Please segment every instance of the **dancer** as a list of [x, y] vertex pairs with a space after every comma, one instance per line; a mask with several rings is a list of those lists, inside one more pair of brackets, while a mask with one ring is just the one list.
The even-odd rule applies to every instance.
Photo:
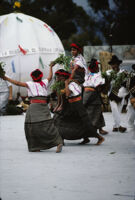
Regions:
[[63, 95], [62, 89], [66, 88], [65, 87], [65, 80], [69, 78], [71, 74], [67, 71], [63, 69], [60, 69], [56, 71], [55, 74], [56, 78], [55, 82], [52, 86], [53, 91], [51, 92], [55, 92], [57, 96], [57, 104], [53, 110], [53, 112], [58, 112], [62, 111], [64, 98]]
[[80, 77], [81, 85], [84, 81], [85, 73], [87, 73], [87, 67], [86, 62], [82, 54], [82, 47], [81, 49], [80, 45], [73, 43], [69, 46], [71, 46], [71, 50], [72, 58], [70, 63], [71, 77], [70, 76], [71, 80], [73, 77], [73, 79], [79, 77]]
[[23, 82], [18, 81], [14, 80], [11, 79], [6, 76], [3, 77], [3, 79], [8, 81], [18, 86], [25, 87], [27, 88], [28, 92], [28, 96], [30, 99], [30, 103], [31, 103], [26, 113], [25, 124], [25, 131], [26, 139], [28, 144], [28, 148], [30, 152], [37, 152], [57, 146], [56, 153], [58, 153], [62, 151], [62, 139], [54, 125], [53, 120], [51, 117], [49, 109], [47, 103], [47, 99], [48, 89], [47, 91], [48, 83], [51, 81], [52, 77], [52, 70], [53, 64], [50, 64], [50, 69], [48, 78], [42, 80], [43, 74], [39, 69], [34, 70], [31, 74], [33, 81]]
[[104, 85], [105, 81], [104, 77], [103, 79], [100, 72], [99, 71], [99, 64], [97, 60], [93, 58], [94, 59], [91, 59], [88, 69], [91, 72], [85, 76], [85, 81], [83, 85], [84, 86], [83, 99], [83, 103], [88, 112], [89, 118], [93, 126], [97, 129], [99, 129], [99, 133], [104, 135], [108, 134], [108, 132], [104, 130], [103, 129], [103, 128], [105, 125], [104, 117], [102, 111], [102, 106], [101, 108], [102, 103], [101, 94], [102, 86]]
[[[115, 79], [111, 81], [111, 87], [108, 95], [109, 97], [111, 108], [112, 114], [114, 121], [113, 132], [118, 132], [118, 131], [123, 133], [124, 132], [128, 129], [127, 128], [122, 126], [121, 125], [121, 114], [122, 106], [121, 101], [122, 103], [122, 98], [118, 96], [118, 92], [120, 88], [119, 87], [116, 91], [116, 89], [113, 89], [113, 84], [114, 84], [116, 80]], [[119, 74], [124, 72], [125, 71], [120, 69], [120, 65], [122, 62], [122, 60], [119, 60], [117, 56], [115, 55], [113, 55], [111, 59], [108, 63], [110, 66], [111, 64], [112, 70], [109, 70], [106, 72], [109, 76], [113, 71], [117, 77]]]
[[[65, 93], [63, 95], [63, 108], [61, 112], [59, 113], [55, 113], [54, 116], [54, 120], [55, 124], [58, 129], [64, 143], [64, 139], [69, 140], [74, 140], [91, 137], [95, 137], [98, 138], [97, 146], [98, 145], [102, 143], [104, 139], [97, 134], [95, 128], [89, 124], [87, 124], [88, 118], [87, 112], [83, 106], [82, 102], [81, 100], [79, 104], [79, 100], [81, 97], [81, 92], [82, 88], [78, 82], [76, 78], [75, 80], [67, 79], [66, 73], [65, 76], [65, 86], [68, 87], [68, 86], [72, 88], [70, 89], [75, 91], [71, 94], [72, 97], [65, 96], [69, 94]], [[59, 73], [59, 79], [61, 79], [62, 74]], [[65, 90], [68, 90], [66, 87]], [[85, 117], [84, 118], [84, 119], [81, 118]], [[77, 101], [78, 99], [78, 103]]]
[[[97, 145], [100, 145], [104, 140], [104, 138], [100, 135], [98, 134], [96, 129], [95, 128], [91, 123], [89, 119], [89, 117], [85, 108], [83, 104], [81, 95], [82, 91], [82, 86], [81, 88], [79, 79], [73, 79], [75, 80], [67, 79], [65, 82], [66, 96], [68, 100], [70, 106], [70, 110], [77, 115], [79, 119], [80, 117], [80, 121], [82, 128], [83, 126], [84, 132], [84, 137], [83, 137], [86, 142], [84, 143], [88, 143], [88, 137], [94, 137], [98, 139]], [[74, 74], [74, 71], [75, 69], [72, 70]]]

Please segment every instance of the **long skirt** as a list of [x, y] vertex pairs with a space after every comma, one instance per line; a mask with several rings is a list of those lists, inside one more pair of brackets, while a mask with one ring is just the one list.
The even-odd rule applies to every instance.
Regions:
[[60, 114], [55, 113], [54, 118], [55, 126], [57, 127], [62, 138], [62, 139], [73, 140], [84, 138], [86, 134], [85, 130], [82, 125], [83, 124], [79, 122], [81, 121], [80, 119], [76, 117], [77, 118], [73, 118], [76, 116], [69, 116], [69, 118], [64, 116], [60, 113]]
[[97, 128], [97, 129], [101, 128], [105, 126], [105, 123], [101, 107], [101, 100], [99, 95], [95, 92], [84, 92], [83, 95], [83, 103], [86, 109], [90, 120], [93, 126]]
[[28, 147], [29, 151], [33, 151], [42, 150], [48, 149], [58, 145], [58, 144], [62, 143], [62, 139], [57, 129], [54, 125], [54, 122], [52, 118], [51, 117], [49, 109], [47, 104], [39, 103], [33, 103], [32, 105], [31, 103], [26, 113], [25, 126], [25, 134], [28, 145]]
[[55, 124], [58, 129], [62, 139], [73, 140], [90, 137], [93, 137], [98, 138], [97, 130], [93, 127], [89, 120], [87, 113], [82, 103], [83, 102], [76, 102], [72, 103], [67, 103], [64, 107], [62, 112], [58, 114], [55, 114], [54, 117]]

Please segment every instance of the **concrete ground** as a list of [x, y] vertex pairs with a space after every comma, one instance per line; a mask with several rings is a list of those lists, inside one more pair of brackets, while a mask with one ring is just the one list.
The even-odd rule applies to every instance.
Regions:
[[[95, 146], [96, 139], [91, 139], [91, 143], [83, 146], [77, 144], [82, 140], [70, 141], [65, 141], [62, 153], [55, 154], [56, 147], [42, 152], [32, 153], [28, 152], [24, 132], [24, 115], [14, 116], [1, 116], [0, 119], [0, 197], [4, 200], [80, 200], [135, 200], [135, 141], [133, 138], [133, 134], [130, 130], [125, 133], [112, 132], [113, 119], [111, 113], [104, 113], [106, 124], [105, 130], [109, 130], [109, 134], [105, 136], [105, 142], [99, 146]], [[122, 114], [122, 119], [123, 125], [127, 126], [127, 118], [126, 114]]]

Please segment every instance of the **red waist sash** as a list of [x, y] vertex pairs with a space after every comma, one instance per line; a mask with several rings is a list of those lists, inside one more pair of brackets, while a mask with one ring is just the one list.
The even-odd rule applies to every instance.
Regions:
[[85, 86], [84, 91], [88, 92], [89, 91], [95, 91], [95, 89], [90, 87], [86, 87]]
[[47, 101], [45, 100], [35, 99], [31, 99], [30, 101], [31, 105], [33, 103], [47, 103]]
[[79, 101], [83, 98], [80, 96], [70, 99], [68, 99], [69, 104], [70, 103], [78, 101]]

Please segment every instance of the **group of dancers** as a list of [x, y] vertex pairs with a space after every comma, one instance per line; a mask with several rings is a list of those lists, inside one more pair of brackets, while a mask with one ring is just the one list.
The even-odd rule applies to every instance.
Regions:
[[[61, 69], [55, 72], [56, 82], [63, 82], [63, 87], [59, 93], [56, 91], [51, 91], [57, 94], [58, 103], [54, 109], [53, 107], [53, 118], [48, 105], [48, 90], [49, 84], [52, 79], [53, 75], [53, 68], [54, 64], [53, 61], [50, 65], [49, 75], [46, 79], [42, 79], [43, 73], [38, 69], [34, 70], [31, 74], [32, 81], [24, 82], [16, 81], [4, 75], [3, 79], [9, 82], [18, 86], [25, 87], [28, 92], [28, 96], [30, 100], [30, 104], [28, 109], [26, 113], [25, 122], [25, 134], [28, 146], [28, 150], [31, 152], [38, 152], [44, 150], [49, 149], [56, 146], [56, 153], [61, 152], [64, 144], [64, 139], [70, 140], [83, 139], [83, 141], [79, 144], [85, 144], [90, 142], [90, 138], [97, 138], [96, 146], [102, 144], [105, 140], [103, 136], [109, 133], [102, 128], [105, 126], [105, 122], [101, 107], [102, 101], [101, 97], [101, 93], [104, 88], [105, 82], [105, 78], [103, 78], [100, 71], [99, 64], [97, 60], [93, 58], [90, 62], [88, 68], [84, 58], [82, 55], [82, 50], [80, 46], [72, 42], [71, 49], [72, 59], [70, 63], [70, 71], [68, 71]], [[126, 128], [121, 126], [117, 119], [117, 123], [113, 129], [114, 131], [118, 131], [122, 132], [126, 131]], [[114, 57], [112, 57], [110, 64], [114, 65]], [[116, 112], [116, 106], [111, 110]], [[115, 57], [115, 62], [119, 60]], [[135, 92], [135, 89], [131, 91]]]

